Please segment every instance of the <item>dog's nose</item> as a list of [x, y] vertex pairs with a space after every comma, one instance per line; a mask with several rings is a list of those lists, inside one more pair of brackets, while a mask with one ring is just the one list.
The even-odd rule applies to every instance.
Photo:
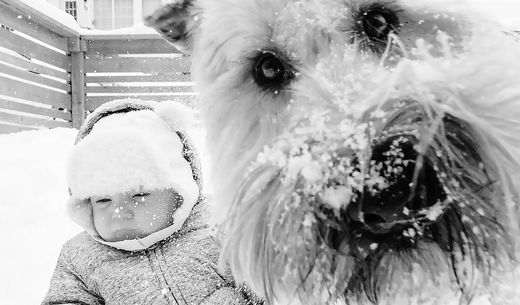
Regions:
[[358, 199], [350, 204], [347, 213], [351, 220], [362, 223], [365, 228], [376, 234], [383, 234], [409, 226], [420, 214], [441, 200], [445, 199], [445, 193], [433, 167], [426, 158], [421, 158], [415, 147], [418, 141], [414, 136], [400, 136], [391, 137], [373, 147], [370, 168], [365, 186], [362, 194], [358, 194]]

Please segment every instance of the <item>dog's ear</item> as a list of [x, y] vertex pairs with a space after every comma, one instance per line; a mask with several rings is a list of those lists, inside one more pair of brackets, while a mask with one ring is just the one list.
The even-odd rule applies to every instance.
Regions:
[[195, 15], [195, 0], [176, 0], [171, 3], [169, 3], [156, 10], [153, 14], [144, 18], [145, 25], [154, 28], [164, 38], [178, 49], [187, 52], [191, 51], [191, 33], [196, 20]]

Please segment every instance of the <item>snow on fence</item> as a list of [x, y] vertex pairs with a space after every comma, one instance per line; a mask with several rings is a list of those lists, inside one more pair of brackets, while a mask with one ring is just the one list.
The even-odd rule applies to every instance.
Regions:
[[78, 127], [84, 119], [85, 114], [93, 110], [106, 101], [122, 98], [142, 98], [160, 101], [170, 99], [190, 103], [194, 95], [189, 73], [189, 59], [183, 56], [157, 35], [148, 34], [82, 35], [78, 30], [68, 27], [39, 11], [16, 0], [0, 0], [0, 134], [32, 129], [62, 127]]

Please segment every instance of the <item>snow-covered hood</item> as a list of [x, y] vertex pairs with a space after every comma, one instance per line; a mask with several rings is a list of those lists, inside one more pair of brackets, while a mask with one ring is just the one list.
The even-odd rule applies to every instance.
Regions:
[[[119, 100], [105, 104], [89, 115], [79, 131], [75, 145], [69, 157], [67, 169], [67, 179], [71, 196], [66, 206], [69, 216], [99, 242], [116, 248], [131, 251], [143, 250], [179, 231], [192, 211], [194, 205], [198, 202], [201, 192], [200, 170], [197, 158], [186, 132], [193, 123], [193, 116], [190, 109], [175, 102], [164, 102], [160, 103], [137, 100]], [[93, 221], [92, 208], [89, 198], [94, 195], [107, 195], [134, 190], [140, 187], [148, 189], [172, 188], [183, 197], [183, 203], [173, 212], [173, 225], [140, 239], [111, 242], [104, 241], [97, 232]]]

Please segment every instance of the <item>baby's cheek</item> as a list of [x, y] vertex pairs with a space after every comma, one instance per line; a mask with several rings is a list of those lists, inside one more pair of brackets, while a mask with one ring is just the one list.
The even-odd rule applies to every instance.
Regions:
[[157, 222], [161, 221], [161, 216], [156, 212], [152, 211], [148, 211], [145, 213], [145, 217], [143, 221], [142, 226], [148, 228], [152, 228], [156, 226], [157, 224]]
[[107, 218], [106, 215], [100, 214], [99, 213], [94, 216], [94, 223], [101, 223], [106, 222]]

